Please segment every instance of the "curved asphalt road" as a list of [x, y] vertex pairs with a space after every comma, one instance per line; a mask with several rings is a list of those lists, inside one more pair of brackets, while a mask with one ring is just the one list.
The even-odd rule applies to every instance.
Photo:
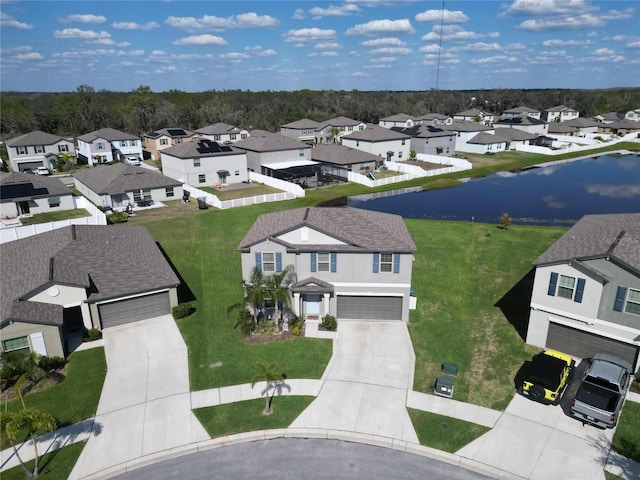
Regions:
[[263, 480], [318, 480], [322, 479], [339, 480], [365, 479], [370, 480], [405, 479], [438, 480], [485, 480], [489, 477], [452, 465], [410, 453], [380, 447], [334, 440], [304, 439], [274, 439], [230, 446], [178, 457], [135, 470], [114, 478], [121, 480], [149, 480], [153, 479], [206, 480], [214, 479], [241, 480], [252, 478]]

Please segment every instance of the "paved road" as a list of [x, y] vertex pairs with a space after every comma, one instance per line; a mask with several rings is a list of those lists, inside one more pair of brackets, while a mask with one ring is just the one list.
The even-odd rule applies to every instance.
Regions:
[[491, 478], [462, 468], [417, 455], [385, 448], [333, 440], [274, 439], [270, 440], [236, 445], [179, 457], [135, 470], [114, 478], [121, 480], [177, 479], [182, 480], [209, 480], [213, 479], [236, 480], [256, 479], [265, 480], [317, 480], [321, 479], [340, 480], [362, 479], [373, 480], [404, 479], [439, 480], [482, 480]]

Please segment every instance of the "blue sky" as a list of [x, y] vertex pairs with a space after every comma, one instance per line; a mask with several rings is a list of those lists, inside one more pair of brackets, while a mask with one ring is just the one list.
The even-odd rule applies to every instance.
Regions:
[[603, 88], [640, 85], [640, 1], [549, 0], [455, 1], [438, 1], [390, 0], [302, 1], [143, 1], [24, 1], [0, 0], [1, 69], [1, 90], [36, 91], [72, 91], [84, 83], [98, 90], [128, 91], [145, 84], [155, 91], [175, 90], [192, 91], [239, 89], [252, 91], [318, 89], [398, 90], [528, 88]]

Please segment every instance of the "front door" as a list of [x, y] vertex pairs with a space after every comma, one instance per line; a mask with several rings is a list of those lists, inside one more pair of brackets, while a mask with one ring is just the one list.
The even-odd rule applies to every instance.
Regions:
[[30, 213], [30, 210], [29, 201], [19, 201], [21, 202], [17, 202], [17, 206], [19, 215], [25, 215]]
[[305, 298], [305, 314], [309, 317], [318, 317], [320, 314], [320, 295], [314, 294], [308, 294]]

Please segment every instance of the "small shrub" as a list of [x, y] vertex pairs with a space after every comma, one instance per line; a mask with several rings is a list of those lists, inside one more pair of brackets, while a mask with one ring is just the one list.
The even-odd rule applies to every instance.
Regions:
[[254, 321], [250, 313], [246, 311], [242, 311], [239, 316], [234, 328], [239, 328], [243, 336], [248, 336], [252, 334], [255, 330], [256, 326]]
[[191, 303], [182, 303], [177, 305], [172, 308], [172, 314], [174, 319], [178, 319], [185, 318], [191, 315], [195, 310]]
[[301, 325], [299, 324], [295, 324], [294, 326], [290, 328], [290, 331], [293, 335], [298, 336], [301, 334]]
[[56, 370], [60, 369], [64, 366], [66, 362], [64, 358], [57, 356], [50, 357], [44, 356], [45, 357], [40, 357], [39, 362], [39, 366], [44, 370], [48, 372], [52, 370]]
[[512, 224], [512, 220], [508, 213], [504, 212], [501, 216], [499, 222], [499, 228], [504, 230], [508, 229], [511, 225]]
[[89, 342], [101, 339], [102, 337], [102, 332], [95, 328], [93, 328], [86, 331], [84, 336], [83, 339], [84, 342]]
[[337, 329], [337, 321], [335, 317], [331, 315], [327, 314], [322, 318], [320, 326], [325, 330], [334, 331]]
[[114, 224], [127, 222], [128, 220], [128, 214], [125, 212], [114, 212], [106, 216], [109, 223], [110, 224]]

